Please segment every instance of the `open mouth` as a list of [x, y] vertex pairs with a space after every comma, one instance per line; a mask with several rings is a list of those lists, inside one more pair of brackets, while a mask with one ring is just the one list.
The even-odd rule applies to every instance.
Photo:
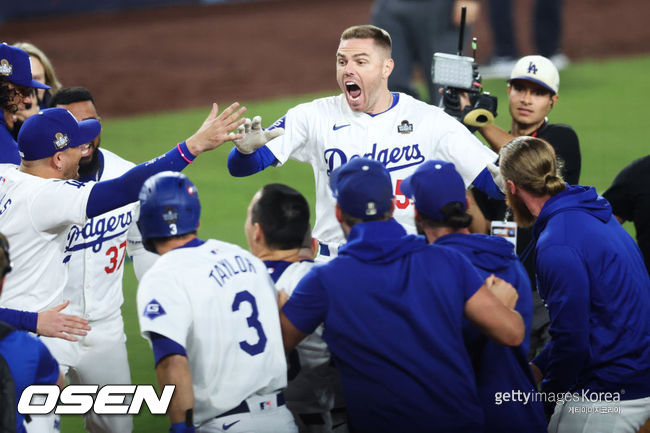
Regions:
[[345, 85], [346, 85], [346, 89], [352, 100], [356, 100], [360, 97], [361, 93], [361, 89], [360, 88], [356, 83], [352, 82], [346, 82]]
[[88, 143], [81, 146], [81, 156], [82, 158], [91, 155], [92, 152], [91, 143]]

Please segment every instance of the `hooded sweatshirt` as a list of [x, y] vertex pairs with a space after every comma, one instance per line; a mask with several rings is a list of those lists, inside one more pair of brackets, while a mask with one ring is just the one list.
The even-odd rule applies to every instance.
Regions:
[[[514, 251], [514, 245], [501, 237], [476, 234], [451, 233], [436, 239], [435, 244], [446, 246], [462, 253], [475, 267], [481, 276], [485, 278], [492, 274], [507, 281], [515, 287], [519, 295], [515, 308], [521, 315], [527, 330], [525, 338], [521, 345], [517, 347], [503, 346], [491, 341], [468, 320], [464, 319], [463, 330], [466, 346], [472, 360], [476, 377], [478, 394], [485, 413], [485, 432], [547, 432], [547, 425], [541, 401], [534, 398], [536, 389], [527, 358], [532, 317], [532, 294], [529, 277]], [[515, 396], [511, 400], [506, 396]]]
[[302, 280], [283, 309], [284, 314], [299, 330], [309, 334], [323, 321], [325, 326], [324, 336], [340, 374], [351, 426], [359, 432], [453, 432], [482, 431], [483, 416], [478, 399], [470, 360], [463, 343], [462, 324], [465, 303], [484, 283], [471, 264], [459, 253], [444, 247], [427, 244], [424, 238], [410, 235], [395, 220], [360, 223], [352, 227], [347, 243], [339, 251], [339, 255], [328, 263], [315, 267]]
[[[639, 249], [635, 242], [614, 218], [609, 203], [597, 194], [593, 187], [567, 186], [566, 190], [550, 198], [544, 205], [533, 227], [533, 236], [538, 239], [536, 246], [536, 268], [540, 295], [546, 302], [551, 318], [550, 331], [552, 339], [534, 361], [544, 373], [542, 388], [545, 392], [561, 393], [570, 392], [617, 393], [621, 400], [636, 399], [650, 396], [650, 280]], [[601, 393], [600, 399], [608, 398]]]

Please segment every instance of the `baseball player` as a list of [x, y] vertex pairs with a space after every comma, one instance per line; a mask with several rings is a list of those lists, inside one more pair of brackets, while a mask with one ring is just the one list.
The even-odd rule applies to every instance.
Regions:
[[162, 255], [139, 283], [137, 302], [142, 335], [149, 340], [153, 348], [159, 385], [177, 385], [168, 410], [172, 432], [222, 432], [298, 432], [280, 390], [286, 386], [286, 366], [278, 317], [277, 293], [263, 263], [250, 253], [235, 245], [215, 240], [202, 241], [196, 236], [200, 214], [200, 204], [196, 188], [185, 175], [168, 172], [156, 175], [145, 181], [140, 194], [140, 215], [138, 223], [146, 249]]
[[555, 155], [548, 143], [535, 137], [517, 137], [501, 150], [501, 172], [506, 181], [507, 201], [513, 209], [517, 223], [524, 226], [532, 225], [535, 243], [537, 287], [549, 310], [551, 340], [532, 362], [531, 367], [537, 379], [541, 379], [541, 389], [549, 395], [572, 396], [561, 401], [544, 400], [547, 416], [552, 414], [548, 432], [595, 431], [617, 433], [635, 433], [650, 417], [650, 279], [638, 246], [613, 215], [609, 203], [591, 187], [566, 184], [558, 174]]
[[228, 169], [233, 176], [247, 176], [273, 165], [282, 165], [290, 158], [311, 164], [314, 170], [316, 191], [316, 218], [313, 235], [320, 241], [319, 257], [334, 256], [338, 247], [346, 240], [332, 212], [334, 204], [328, 185], [328, 178], [333, 170], [354, 158], [361, 156], [379, 161], [389, 170], [396, 199], [395, 219], [415, 234], [412, 205], [400, 190], [400, 182], [413, 172], [419, 164], [429, 159], [441, 159], [454, 162], [467, 185], [472, 183], [496, 196], [502, 197], [486, 166], [496, 161], [496, 154], [477, 140], [467, 129], [441, 110], [401, 93], [391, 93], [386, 82], [394, 66], [391, 57], [391, 39], [387, 32], [374, 26], [365, 25], [352, 27], [344, 31], [336, 55], [337, 82], [343, 93], [337, 96], [319, 99], [293, 108], [266, 131], [261, 130], [259, 117], [245, 124], [241, 132], [245, 137], [236, 141], [228, 159]]
[[[69, 277], [63, 292], [64, 298], [71, 300], [70, 311], [89, 320], [92, 331], [77, 344], [60, 341], [47, 341], [48, 347], [54, 352], [70, 384], [131, 384], [121, 306], [123, 302], [122, 282], [125, 254], [133, 258], [135, 272], [138, 280], [158, 257], [144, 249], [136, 223], [138, 207], [137, 203], [130, 204], [89, 219], [84, 225], [74, 225], [68, 234], [64, 249], [68, 263]], [[133, 168], [134, 164], [105, 149], [100, 149], [101, 134], [81, 147], [82, 155], [79, 164], [79, 180], [83, 182], [107, 180], [117, 178]], [[72, 113], [79, 122], [88, 119], [100, 119], [92, 96], [87, 89], [80, 87], [60, 89], [50, 100], [51, 105], [66, 109]], [[91, 411], [85, 415], [85, 428], [92, 433], [114, 432], [127, 433], [133, 429], [131, 416], [100, 416]]]
[[[152, 174], [164, 170], [181, 170], [193, 160], [195, 155], [217, 147], [228, 137], [227, 133], [240, 123], [236, 120], [245, 109], [236, 110], [236, 103], [219, 115], [215, 104], [208, 118], [194, 135], [156, 159], [135, 167], [120, 177], [108, 181], [83, 183], [73, 179], [77, 174], [82, 145], [91, 141], [99, 134], [101, 126], [97, 120], [91, 119], [77, 122], [70, 112], [61, 108], [46, 109], [29, 118], [22, 127], [18, 139], [22, 161], [20, 167], [6, 164], [0, 166], [0, 228], [14, 244], [13, 259], [14, 270], [7, 280], [0, 302], [1, 307], [37, 311], [41, 311], [61, 303], [67, 276], [69, 255], [64, 252], [72, 224], [84, 225], [87, 220], [135, 201], [142, 182]], [[47, 431], [52, 427], [40, 425], [35, 421], [29, 424], [36, 432]], [[59, 356], [54, 345], [52, 350], [55, 357]], [[117, 220], [106, 224], [121, 224]]]
[[19, 110], [24, 110], [26, 104], [36, 103], [32, 96], [32, 88], [47, 89], [51, 87], [33, 80], [29, 55], [25, 51], [2, 42], [0, 46], [0, 163], [10, 163], [19, 165], [21, 161], [17, 144], [10, 132], [7, 116], [11, 116]]
[[[323, 265], [315, 266], [300, 282], [282, 309], [281, 321], [285, 350], [289, 350], [324, 322], [323, 338], [327, 343], [339, 371], [349, 415], [350, 430], [361, 432], [458, 432], [481, 431], [483, 414], [479, 404], [470, 361], [464, 346], [461, 331], [462, 319], [464, 315], [501, 344], [519, 345], [524, 338], [524, 326], [520, 314], [510, 309], [515, 305], [517, 295], [512, 286], [492, 276], [483, 281], [466, 258], [451, 249], [427, 244], [423, 238], [406, 234], [405, 229], [391, 217], [394, 205], [391, 175], [380, 162], [364, 158], [356, 158], [334, 171], [331, 177], [331, 186], [337, 200], [335, 214], [348, 238], [339, 255]], [[502, 294], [508, 308], [491, 291]]]
[[[290, 297], [300, 279], [314, 266], [313, 256], [315, 251], [310, 248], [312, 239], [309, 224], [309, 208], [306, 200], [297, 190], [281, 184], [270, 184], [265, 186], [254, 195], [248, 208], [245, 231], [250, 251], [257, 257], [263, 260], [268, 269], [277, 289]], [[297, 346], [289, 355], [289, 381], [285, 394], [288, 408], [292, 413], [301, 433], [323, 433], [332, 431], [332, 418], [330, 414], [335, 402], [335, 391], [340, 389], [338, 375], [330, 362], [330, 354], [326, 344], [322, 339], [323, 326], [319, 326], [316, 331]]]
[[517, 289], [518, 299], [515, 308], [520, 314], [528, 331], [522, 343], [517, 347], [507, 347], [492, 342], [473, 325], [465, 319], [463, 326], [465, 344], [470, 355], [476, 377], [478, 395], [485, 413], [485, 432], [502, 433], [511, 432], [546, 433], [547, 425], [541, 401], [508, 401], [495, 404], [495, 395], [516, 392], [532, 396], [536, 391], [535, 383], [529, 368], [527, 359], [532, 313], [532, 294], [528, 277], [523, 266], [514, 252], [514, 245], [502, 237], [470, 233], [468, 229], [472, 218], [467, 212], [466, 193], [463, 181], [452, 163], [431, 160], [424, 163], [402, 183], [402, 191], [415, 202], [415, 220], [419, 231], [425, 234], [428, 242], [451, 248], [463, 254], [475, 267], [481, 277], [485, 278], [493, 274], [512, 284]]

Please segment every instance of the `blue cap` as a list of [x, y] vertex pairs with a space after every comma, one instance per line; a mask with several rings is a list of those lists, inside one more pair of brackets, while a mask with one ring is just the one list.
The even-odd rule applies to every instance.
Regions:
[[89, 119], [77, 122], [75, 118], [68, 110], [61, 108], [49, 108], [29, 117], [22, 126], [18, 135], [18, 145], [21, 158], [28, 161], [42, 159], [63, 151], [69, 147], [76, 147], [89, 142], [98, 136], [101, 130], [101, 123], [95, 119]]
[[417, 211], [423, 215], [434, 220], [444, 220], [445, 216], [440, 210], [450, 202], [459, 202], [463, 204], [463, 210], [466, 210], [466, 188], [461, 175], [457, 172], [453, 163], [439, 160], [429, 160], [420, 165], [414, 173], [402, 181], [400, 187], [403, 194], [414, 199]]
[[382, 163], [367, 158], [357, 157], [333, 171], [330, 177], [330, 186], [340, 208], [349, 215], [362, 219], [371, 219], [384, 214], [391, 209], [393, 196], [391, 176]]
[[0, 44], [0, 76], [5, 76], [11, 83], [27, 87], [34, 88], [48, 89], [51, 87], [32, 79], [32, 75], [29, 54], [23, 50], [5, 43]]

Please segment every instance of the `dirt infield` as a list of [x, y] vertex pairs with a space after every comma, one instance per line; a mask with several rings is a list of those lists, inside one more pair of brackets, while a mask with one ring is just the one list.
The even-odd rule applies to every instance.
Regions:
[[[122, 116], [138, 113], [206, 105], [213, 99], [225, 104], [234, 100], [254, 100], [337, 88], [334, 78], [334, 52], [340, 33], [346, 26], [369, 22], [372, 0], [276, 0], [272, 1], [188, 7], [173, 7], [124, 13], [108, 13], [5, 23], [0, 26], [0, 39], [11, 43], [21, 40], [32, 42], [48, 53], [64, 86], [83, 85], [92, 90], [103, 114], [107, 116]], [[564, 51], [573, 59], [608, 57], [650, 52], [646, 43], [650, 38], [650, 27], [646, 20], [650, 15], [650, 3], [643, 0], [565, 0], [565, 33], [563, 39]], [[533, 0], [514, 0], [522, 50], [530, 52], [530, 10]], [[474, 31], [480, 42], [479, 60], [485, 60], [490, 51], [491, 43], [487, 22], [483, 18]]]

